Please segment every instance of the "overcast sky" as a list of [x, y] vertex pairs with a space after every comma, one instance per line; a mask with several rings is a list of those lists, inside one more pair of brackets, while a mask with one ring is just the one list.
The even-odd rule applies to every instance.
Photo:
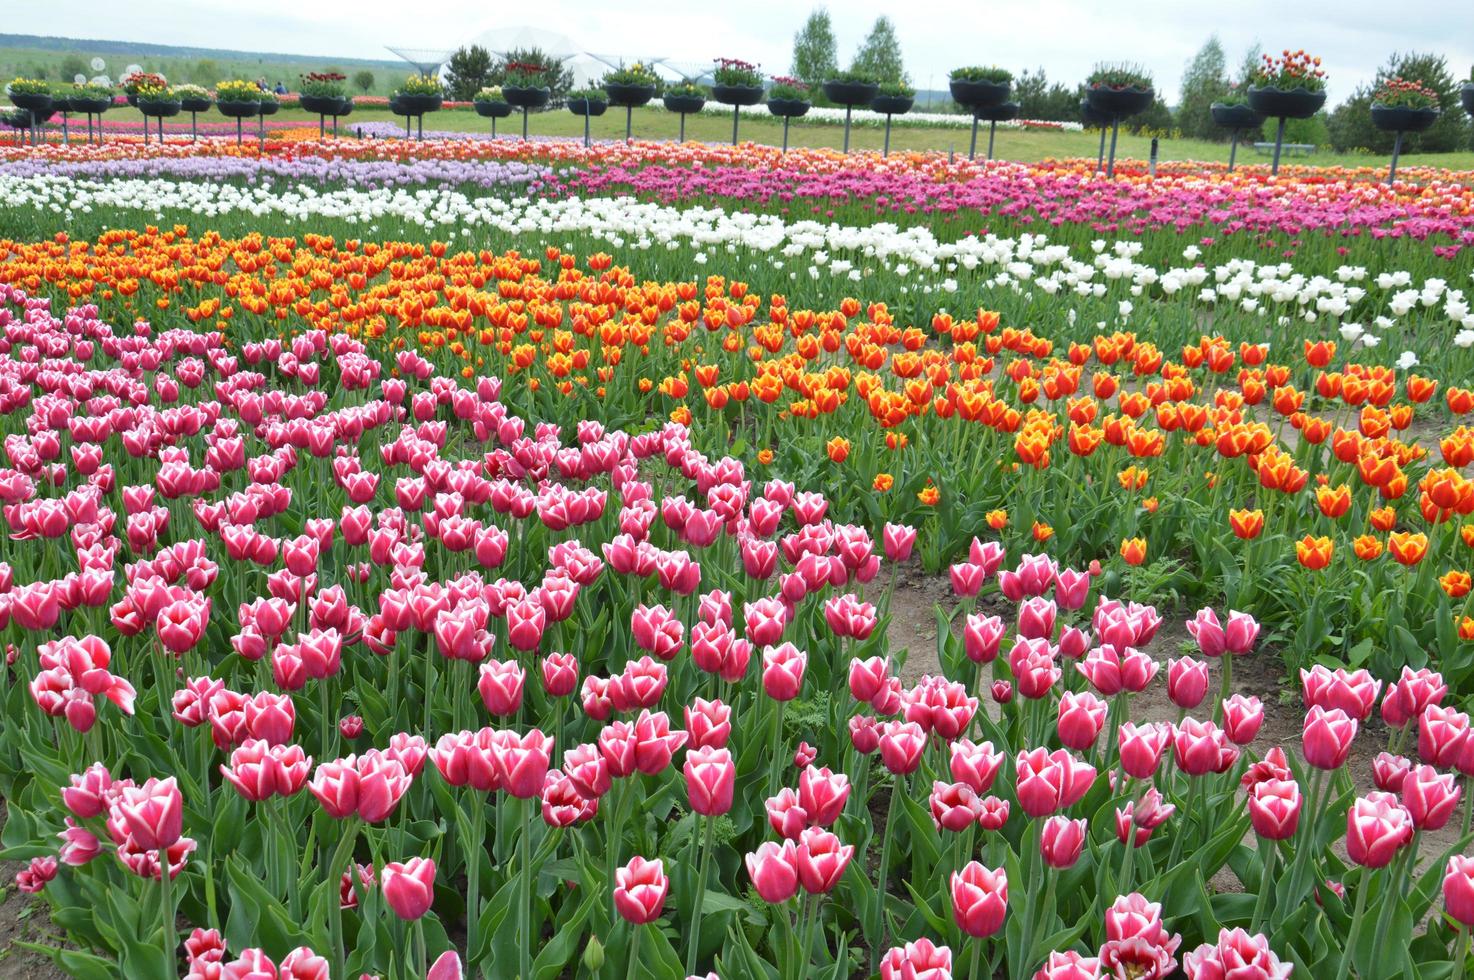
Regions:
[[[876, 16], [885, 12], [896, 25], [909, 73], [917, 87], [942, 87], [949, 68], [967, 64], [998, 64], [1015, 70], [1043, 66], [1050, 78], [1074, 84], [1098, 61], [1137, 61], [1150, 69], [1164, 98], [1175, 100], [1184, 65], [1212, 32], [1220, 36], [1232, 69], [1256, 41], [1269, 51], [1303, 47], [1325, 59], [1333, 104], [1369, 78], [1393, 50], [1423, 50], [1443, 53], [1458, 78], [1466, 78], [1474, 61], [1474, 3], [1469, 0], [1241, 0], [1216, 5], [1169, 0], [949, 0], [835, 0], [827, 5], [834, 19], [841, 64], [846, 64]], [[485, 0], [133, 0], [58, 0], [48, 3], [7, 0], [0, 16], [0, 31], [330, 56], [385, 57], [385, 44], [453, 49], [487, 30], [526, 26], [561, 32], [581, 49], [633, 58], [662, 55], [684, 63], [701, 63], [719, 55], [758, 62], [769, 75], [788, 71], [794, 34], [814, 5], [807, 0], [540, 0], [534, 3], [490, 3]]]

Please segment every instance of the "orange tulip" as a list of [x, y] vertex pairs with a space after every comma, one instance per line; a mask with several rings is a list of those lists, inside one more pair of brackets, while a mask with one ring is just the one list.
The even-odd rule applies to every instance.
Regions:
[[937, 487], [929, 485], [917, 493], [918, 499], [924, 506], [936, 506], [940, 500], [940, 493]]
[[1146, 559], [1146, 540], [1140, 537], [1123, 539], [1119, 549], [1121, 557], [1129, 566], [1140, 566]]
[[1054, 534], [1053, 528], [1047, 524], [1036, 520], [1032, 525], [1031, 532], [1033, 537], [1037, 542], [1042, 543], [1047, 542]]
[[[1008, 515], [1006, 510], [1000, 509], [995, 509], [987, 513], [985, 518], [989, 526], [995, 531], [1001, 531], [1008, 525]], [[1474, 528], [1474, 524], [1469, 527]]]
[[1428, 537], [1421, 532], [1394, 532], [1390, 534], [1388, 542], [1389, 550], [1396, 561], [1406, 566], [1417, 564], [1424, 558], [1428, 550]]
[[1264, 528], [1264, 514], [1262, 510], [1256, 509], [1237, 509], [1229, 511], [1229, 524], [1236, 537], [1246, 540], [1257, 538]]
[[1451, 570], [1439, 578], [1439, 583], [1444, 592], [1452, 599], [1459, 599], [1469, 594], [1474, 585], [1474, 580], [1468, 572], [1457, 570]]
[[1351, 501], [1350, 489], [1343, 484], [1334, 488], [1323, 486], [1316, 489], [1315, 494], [1318, 507], [1325, 516], [1334, 519], [1342, 517], [1350, 507]]
[[1315, 537], [1307, 535], [1295, 544], [1297, 559], [1301, 565], [1310, 570], [1321, 570], [1329, 565], [1334, 551], [1334, 544], [1329, 537]]
[[829, 457], [834, 463], [843, 463], [848, 457], [851, 447], [850, 440], [837, 436], [827, 441], [826, 450]]
[[873, 486], [876, 491], [884, 493], [892, 489], [894, 485], [894, 479], [892, 475], [887, 473], [879, 473], [874, 477]]

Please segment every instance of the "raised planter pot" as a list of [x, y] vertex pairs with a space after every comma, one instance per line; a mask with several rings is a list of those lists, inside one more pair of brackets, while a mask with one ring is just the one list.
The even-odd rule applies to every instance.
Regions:
[[1215, 102], [1210, 107], [1211, 116], [1215, 124], [1231, 131], [1231, 149], [1228, 169], [1231, 174], [1236, 164], [1236, 152], [1241, 132], [1256, 130], [1264, 123], [1264, 116], [1245, 103], [1228, 104]]
[[1211, 116], [1215, 124], [1223, 128], [1236, 131], [1256, 128], [1262, 125], [1265, 117], [1246, 103], [1227, 104], [1215, 102], [1210, 107]]
[[97, 98], [73, 97], [68, 100], [70, 111], [96, 115], [107, 111], [113, 104], [111, 99]]
[[1276, 118], [1309, 118], [1323, 107], [1327, 99], [1327, 93], [1323, 90], [1317, 91], [1304, 88], [1285, 89], [1269, 86], [1250, 86], [1247, 93], [1249, 104], [1254, 110], [1267, 117]]
[[1370, 108], [1372, 122], [1378, 128], [1385, 131], [1414, 133], [1423, 132], [1432, 126], [1439, 118], [1440, 112], [1436, 107], [1423, 108], [1393, 107], [1373, 103]]
[[869, 107], [874, 112], [889, 115], [902, 115], [908, 112], [913, 108], [915, 101], [913, 96], [887, 95], [877, 95], [872, 100]]
[[705, 106], [706, 100], [704, 96], [688, 94], [666, 94], [663, 98], [664, 108], [668, 111], [684, 115], [699, 112]]
[[185, 112], [195, 113], [208, 112], [213, 105], [213, 100], [207, 97], [185, 97], [180, 100], [181, 110]]
[[511, 115], [513, 108], [511, 104], [505, 101], [479, 101], [473, 103], [474, 110], [479, 117], [495, 119], [507, 118]]
[[1113, 88], [1106, 86], [1094, 86], [1087, 91], [1087, 99], [1096, 111], [1115, 118], [1137, 115], [1150, 107], [1155, 98], [1154, 88]]
[[281, 108], [281, 104], [277, 101], [264, 101], [260, 103], [258, 115], [263, 117], [273, 115], [279, 112]]
[[755, 105], [763, 100], [764, 90], [761, 85], [718, 85], [712, 87], [713, 100], [723, 104], [737, 106], [746, 106]]
[[140, 99], [136, 106], [143, 115], [161, 119], [178, 115], [181, 110], [181, 102], [177, 100], [156, 100]]
[[545, 107], [551, 99], [551, 92], [548, 87], [540, 86], [525, 87], [511, 86], [503, 86], [503, 96], [510, 105], [523, 110], [537, 109]]
[[55, 100], [52, 95], [45, 93], [18, 93], [9, 95], [10, 101], [18, 108], [25, 109], [33, 113], [44, 113], [53, 107]]
[[999, 105], [1007, 101], [1011, 90], [1011, 83], [998, 83], [978, 80], [952, 79], [949, 83], [949, 91], [954, 101], [971, 111], [977, 108]]
[[222, 101], [217, 103], [217, 107], [221, 114], [229, 118], [243, 119], [256, 116], [260, 111], [261, 103], [254, 101], [247, 102], [235, 101]]
[[300, 107], [305, 111], [320, 115], [334, 115], [339, 106], [340, 97], [336, 96], [313, 95], [303, 94], [299, 100]]
[[397, 96], [403, 113], [417, 116], [429, 112], [437, 111], [443, 106], [443, 96], [436, 94], [423, 94], [401, 93]]
[[329, 114], [336, 117], [345, 117], [351, 114], [354, 109], [354, 102], [352, 96], [339, 96], [337, 100], [338, 103], [337, 108]]
[[973, 119], [969, 153], [970, 160], [975, 158], [978, 126], [979, 121], [988, 121], [990, 125], [988, 143], [987, 160], [993, 159], [997, 123], [1012, 120], [1020, 114], [1020, 104], [1013, 102], [1006, 102], [997, 105], [972, 107], [971, 112]]
[[570, 100], [566, 103], [568, 108], [574, 115], [595, 117], [602, 116], [608, 109], [609, 103], [605, 101], [579, 98]]
[[837, 105], [852, 107], [869, 105], [876, 97], [879, 85], [871, 82], [831, 80], [823, 82], [822, 88], [825, 98]]
[[648, 103], [655, 97], [656, 87], [652, 85], [631, 83], [604, 83], [603, 88], [607, 95], [609, 104], [619, 107], [631, 108], [642, 106]]
[[811, 107], [811, 103], [805, 99], [769, 98], [766, 103], [770, 113], [783, 120], [783, 135], [782, 148], [785, 153], [788, 147], [789, 127], [792, 119], [805, 115]]
[[1461, 100], [1464, 111], [1474, 117], [1474, 81], [1464, 83], [1461, 89]]
[[136, 108], [138, 100], [138, 95], [133, 93], [125, 93], [125, 102], [131, 107]]

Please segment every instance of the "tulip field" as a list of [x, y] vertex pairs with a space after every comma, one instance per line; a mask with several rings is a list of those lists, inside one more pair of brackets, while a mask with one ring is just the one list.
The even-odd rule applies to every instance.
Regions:
[[756, 146], [483, 138], [320, 140], [278, 130], [263, 142], [0, 146], [0, 491], [6, 536], [0, 555], [2, 860], [49, 917], [44, 936], [11, 949], [37, 968], [79, 978], [719, 978], [723, 980], [1128, 980], [1470, 976], [1474, 905], [1474, 173], [1408, 167], [1390, 187], [1378, 171], [1118, 161], [1114, 181], [1079, 159], [1026, 164]]

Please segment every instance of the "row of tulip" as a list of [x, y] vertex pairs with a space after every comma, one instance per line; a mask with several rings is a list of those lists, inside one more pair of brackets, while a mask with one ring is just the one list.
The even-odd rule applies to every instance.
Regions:
[[1176, 353], [1162, 332], [1096, 330], [1067, 341], [1016, 328], [986, 310], [965, 319], [941, 313], [905, 329], [883, 302], [807, 308], [774, 294], [766, 307], [743, 280], [638, 281], [603, 253], [585, 260], [552, 249], [540, 259], [454, 252], [438, 244], [240, 240], [173, 232], [107, 234], [96, 242], [12, 246], [0, 276], [28, 289], [67, 281], [69, 301], [92, 298], [119, 321], [173, 309], [203, 327], [267, 337], [292, 317], [330, 333], [346, 331], [386, 354], [413, 347], [447, 377], [493, 371], [515, 379], [505, 398], [521, 412], [546, 416], [588, 411], [612, 425], [634, 428], [656, 411], [697, 425], [692, 439], [703, 452], [740, 454], [748, 465], [774, 468], [825, 492], [848, 514], [925, 527], [920, 556], [930, 570], [950, 562], [984, 524], [1015, 548], [1046, 542], [1069, 561], [1116, 555], [1109, 572], [1143, 595], [1227, 600], [1269, 622], [1292, 666], [1326, 655], [1390, 678], [1403, 663], [1438, 664], [1457, 691], [1474, 684], [1474, 621], [1469, 574], [1474, 485], [1464, 474], [1474, 455], [1465, 416], [1474, 406], [1471, 390], [1424, 373], [1377, 366], [1329, 341], [1305, 341], [1300, 350], [1186, 332]]
[[[1465, 960], [1474, 907], [1474, 860], [1467, 859], [1474, 737], [1436, 672], [1407, 670], [1385, 689], [1363, 671], [1306, 670], [1300, 744], [1265, 744], [1264, 704], [1235, 690], [1232, 661], [1255, 654], [1260, 627], [1250, 615], [1202, 610], [1187, 624], [1196, 654], [1160, 664], [1157, 610], [1102, 594], [1095, 574], [977, 540], [950, 572], [958, 605], [939, 612], [938, 673], [908, 679], [885, 631], [896, 569], [916, 546], [917, 530], [891, 523], [878, 535], [829, 517], [830, 499], [772, 478], [759, 491], [740, 460], [698, 452], [686, 425], [626, 434], [593, 420], [529, 423], [509, 408], [493, 375], [461, 384], [411, 349], [381, 355], [345, 333], [225, 336], [181, 324], [116, 330], [84, 306], [55, 317], [47, 301], [0, 286], [10, 548], [0, 585], [9, 638], [0, 778], [9, 809], [5, 857], [30, 860], [16, 883], [46, 896], [79, 948], [50, 951], [75, 976], [348, 976], [563, 975], [984, 977], [1288, 976], [1291, 969], [1442, 977]], [[1378, 707], [1391, 736], [1369, 774], [1348, 768], [1356, 737]], [[1177, 721], [1143, 717], [1133, 703], [1164, 683]], [[1246, 890], [1209, 896], [1208, 882], [1228, 868]]]

